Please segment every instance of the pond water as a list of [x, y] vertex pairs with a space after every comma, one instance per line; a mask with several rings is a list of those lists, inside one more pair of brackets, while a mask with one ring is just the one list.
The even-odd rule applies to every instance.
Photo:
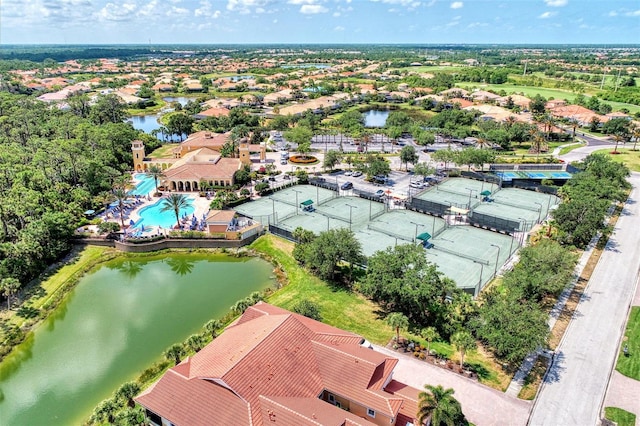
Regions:
[[128, 119], [132, 124], [135, 129], [144, 131], [145, 133], [150, 134], [154, 130], [159, 129], [161, 126], [158, 120], [161, 116], [157, 114], [151, 114], [149, 115], [137, 115], [133, 116]]
[[238, 258], [209, 254], [173, 254], [141, 258], [123, 258], [108, 262], [84, 277], [54, 313], [37, 328], [31, 337], [12, 352], [0, 365], [0, 425], [64, 425], [81, 424], [99, 402], [109, 397], [124, 382], [134, 380], [140, 372], [162, 357], [162, 352], [173, 343], [181, 342], [201, 328], [209, 319], [222, 317], [236, 301], [246, 297], [251, 293], [273, 285], [271, 264], [257, 258]]
[[365, 127], [371, 128], [376, 127], [384, 127], [387, 119], [389, 115], [389, 110], [377, 110], [373, 109], [363, 113], [364, 118], [365, 122]]
[[195, 98], [183, 97], [165, 97], [161, 99], [168, 103], [178, 102], [179, 103], [184, 107], [190, 100], [196, 100]]

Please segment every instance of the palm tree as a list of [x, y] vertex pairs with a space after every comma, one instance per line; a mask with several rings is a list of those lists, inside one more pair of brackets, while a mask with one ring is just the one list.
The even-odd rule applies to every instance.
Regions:
[[118, 209], [121, 221], [121, 227], [123, 230], [125, 226], [124, 223], [124, 210], [126, 203], [126, 201], [129, 197], [129, 195], [124, 188], [115, 188], [112, 193], [115, 200], [117, 204], [117, 209]]
[[617, 147], [618, 149], [618, 144], [625, 139], [623, 135], [620, 133], [616, 133], [612, 135], [612, 136], [615, 142], [615, 144], [614, 151], [611, 153], [616, 154], [618, 154]]
[[408, 318], [403, 314], [399, 312], [393, 312], [386, 317], [386, 321], [391, 327], [395, 328], [396, 332], [396, 342], [399, 342], [400, 334], [400, 329], [406, 329], [408, 326]]
[[179, 225], [180, 216], [180, 210], [182, 210], [191, 207], [191, 202], [187, 196], [183, 194], [172, 193], [167, 196], [163, 201], [161, 209], [162, 212], [168, 211], [172, 211], [175, 213], [176, 219], [177, 224]]
[[180, 363], [181, 359], [181, 358], [184, 354], [184, 348], [182, 344], [175, 344], [171, 346], [164, 352], [164, 357], [168, 360], [173, 361], [176, 365]]
[[187, 339], [185, 343], [188, 348], [195, 352], [199, 351], [203, 346], [204, 342], [204, 341], [203, 337], [199, 334], [193, 334]]
[[631, 126], [630, 132], [632, 136], [634, 139], [633, 151], [636, 151], [636, 145], [638, 141], [640, 138], [640, 126], [634, 126]]
[[153, 164], [148, 169], [146, 173], [145, 171], [145, 175], [149, 177], [153, 177], [155, 185], [155, 191], [157, 194], [158, 190], [158, 180], [163, 178], [164, 176], [163, 170], [160, 166]]
[[453, 388], [445, 389], [440, 385], [436, 386], [429, 385], [425, 385], [425, 391], [419, 393], [418, 411], [416, 415], [419, 425], [423, 425], [427, 423], [434, 426], [452, 426], [466, 424], [466, 420], [461, 408], [460, 404], [453, 396], [454, 392]]
[[465, 353], [476, 348], [476, 344], [475, 340], [471, 334], [467, 331], [459, 331], [451, 336], [451, 342], [456, 348], [460, 353], [460, 367], [462, 368], [464, 363], [464, 359]]
[[2, 293], [7, 299], [7, 309], [10, 310], [11, 306], [11, 298], [13, 294], [19, 290], [21, 284], [19, 280], [11, 277], [6, 277], [8, 278], [3, 278], [0, 282], [0, 289]]
[[430, 356], [430, 346], [431, 342], [439, 338], [440, 337], [435, 327], [429, 327], [422, 329], [420, 332], [421, 337], [423, 337], [427, 342], [427, 352]]
[[91, 421], [94, 423], [100, 424], [104, 423], [113, 424], [115, 414], [120, 408], [113, 398], [104, 400], [95, 408], [91, 417]]
[[218, 320], [217, 319], [213, 319], [209, 321], [204, 325], [205, 330], [209, 332], [211, 335], [212, 339], [216, 337], [217, 335], [217, 331], [222, 327], [222, 323]]
[[140, 391], [141, 389], [139, 384], [135, 382], [127, 382], [122, 385], [115, 393], [115, 399], [127, 404], [130, 407], [134, 407], [135, 403], [133, 399]]

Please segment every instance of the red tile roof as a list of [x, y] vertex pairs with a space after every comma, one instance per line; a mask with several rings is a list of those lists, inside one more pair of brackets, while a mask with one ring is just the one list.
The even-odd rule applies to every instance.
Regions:
[[[143, 406], [176, 424], [250, 424], [259, 426], [263, 424], [293, 425], [368, 425], [372, 423], [337, 408], [319, 398], [325, 390], [395, 420], [407, 404], [400, 393], [401, 386], [394, 385], [397, 395], [382, 389], [389, 381], [397, 360], [361, 346], [361, 337], [271, 305], [261, 302], [246, 310], [239, 320], [230, 326], [217, 338], [198, 353], [170, 370], [155, 384], [135, 399]], [[213, 417], [213, 407], [221, 412], [219, 417]], [[232, 412], [239, 413], [232, 418]]]

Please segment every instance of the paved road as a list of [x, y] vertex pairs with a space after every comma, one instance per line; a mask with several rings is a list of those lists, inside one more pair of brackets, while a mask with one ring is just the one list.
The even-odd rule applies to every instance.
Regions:
[[454, 396], [461, 404], [464, 413], [468, 420], [478, 426], [517, 425], [525, 425], [531, 405], [529, 401], [520, 400], [509, 396], [504, 393], [483, 385], [475, 381], [417, 359], [409, 355], [406, 356], [379, 346], [374, 346], [374, 350], [378, 351], [399, 359], [398, 363], [394, 370], [393, 378], [418, 389], [423, 390], [425, 384], [436, 385], [441, 385], [446, 388], [453, 388], [455, 392]]
[[640, 174], [634, 173], [630, 180], [633, 190], [617, 223], [613, 234], [594, 271], [574, 316], [556, 352], [555, 361], [534, 405], [529, 421], [530, 425], [594, 425], [598, 423], [610, 373], [614, 365], [629, 306], [634, 296], [640, 263], [640, 235], [636, 231], [640, 226]]

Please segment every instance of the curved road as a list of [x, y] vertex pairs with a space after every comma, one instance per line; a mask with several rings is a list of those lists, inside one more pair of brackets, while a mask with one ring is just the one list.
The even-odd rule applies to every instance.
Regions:
[[610, 375], [613, 369], [629, 308], [635, 292], [640, 266], [640, 235], [636, 231], [640, 226], [640, 174], [634, 172], [629, 180], [633, 188], [613, 233], [591, 277], [569, 326], [556, 352], [555, 360], [534, 404], [529, 421], [529, 425], [594, 425], [598, 423]]

